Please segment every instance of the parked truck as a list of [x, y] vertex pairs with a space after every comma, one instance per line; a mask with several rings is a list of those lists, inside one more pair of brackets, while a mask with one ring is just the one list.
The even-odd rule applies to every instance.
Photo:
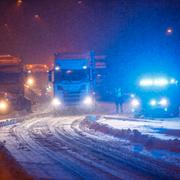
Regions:
[[55, 54], [54, 65], [53, 69], [51, 70], [49, 75], [49, 79], [52, 84], [53, 88], [53, 98], [52, 102], [53, 106], [57, 109], [61, 109], [64, 107], [76, 107], [86, 109], [92, 109], [95, 103], [94, 93], [95, 85], [95, 71], [94, 54], [95, 53], [91, 52], [86, 54], [74, 53], [59, 53]]
[[27, 111], [31, 111], [31, 102], [24, 95], [24, 77], [23, 64], [21, 60], [17, 57], [9, 55], [1, 55], [0, 58], [0, 114], [5, 113], [11, 112], [14, 110], [21, 110], [26, 109]]
[[45, 101], [47, 100], [48, 93], [47, 95], [48, 81], [48, 77], [49, 67], [45, 64], [26, 64], [25, 67], [25, 71], [27, 75], [26, 76], [25, 95], [31, 98], [32, 103], [34, 104]]

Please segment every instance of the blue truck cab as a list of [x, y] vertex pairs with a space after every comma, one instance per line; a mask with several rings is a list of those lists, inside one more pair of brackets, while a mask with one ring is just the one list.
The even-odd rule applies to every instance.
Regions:
[[64, 107], [70, 107], [87, 108], [85, 109], [91, 108], [94, 104], [94, 95], [95, 75], [94, 60], [94, 56], [92, 52], [87, 54], [73, 53], [59, 53], [55, 54], [54, 65], [53, 69], [50, 72], [50, 78], [49, 78], [52, 84], [53, 88], [53, 94], [52, 105], [57, 109], [61, 109]]

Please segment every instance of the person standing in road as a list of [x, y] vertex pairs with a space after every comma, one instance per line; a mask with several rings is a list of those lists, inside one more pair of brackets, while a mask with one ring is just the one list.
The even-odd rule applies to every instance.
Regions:
[[116, 88], [115, 91], [115, 99], [116, 113], [123, 113], [123, 102], [122, 89], [120, 88]]

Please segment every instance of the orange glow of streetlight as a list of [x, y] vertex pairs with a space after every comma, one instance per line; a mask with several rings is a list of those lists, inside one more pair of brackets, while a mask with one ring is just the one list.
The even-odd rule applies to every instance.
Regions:
[[17, 0], [17, 6], [21, 6], [23, 2], [22, 0]]

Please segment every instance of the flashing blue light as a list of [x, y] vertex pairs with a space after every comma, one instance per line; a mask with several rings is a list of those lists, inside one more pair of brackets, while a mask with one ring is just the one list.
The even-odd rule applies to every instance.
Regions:
[[169, 80], [165, 78], [156, 78], [154, 79], [142, 79], [139, 84], [141, 86], [147, 87], [148, 86], [160, 86], [158, 87], [167, 86], [169, 84], [174, 84], [178, 82], [174, 79]]
[[167, 79], [161, 78], [159, 79], [155, 79], [154, 81], [154, 85], [157, 86], [165, 86], [169, 84], [167, 83], [169, 83]]
[[144, 79], [140, 81], [140, 85], [143, 86], [149, 86], [153, 85], [153, 80], [151, 79]]
[[171, 85], [172, 84], [176, 83], [176, 81], [173, 77], [170, 81]]
[[170, 80], [170, 84], [177, 84], [178, 82], [176, 79], [172, 78]]

